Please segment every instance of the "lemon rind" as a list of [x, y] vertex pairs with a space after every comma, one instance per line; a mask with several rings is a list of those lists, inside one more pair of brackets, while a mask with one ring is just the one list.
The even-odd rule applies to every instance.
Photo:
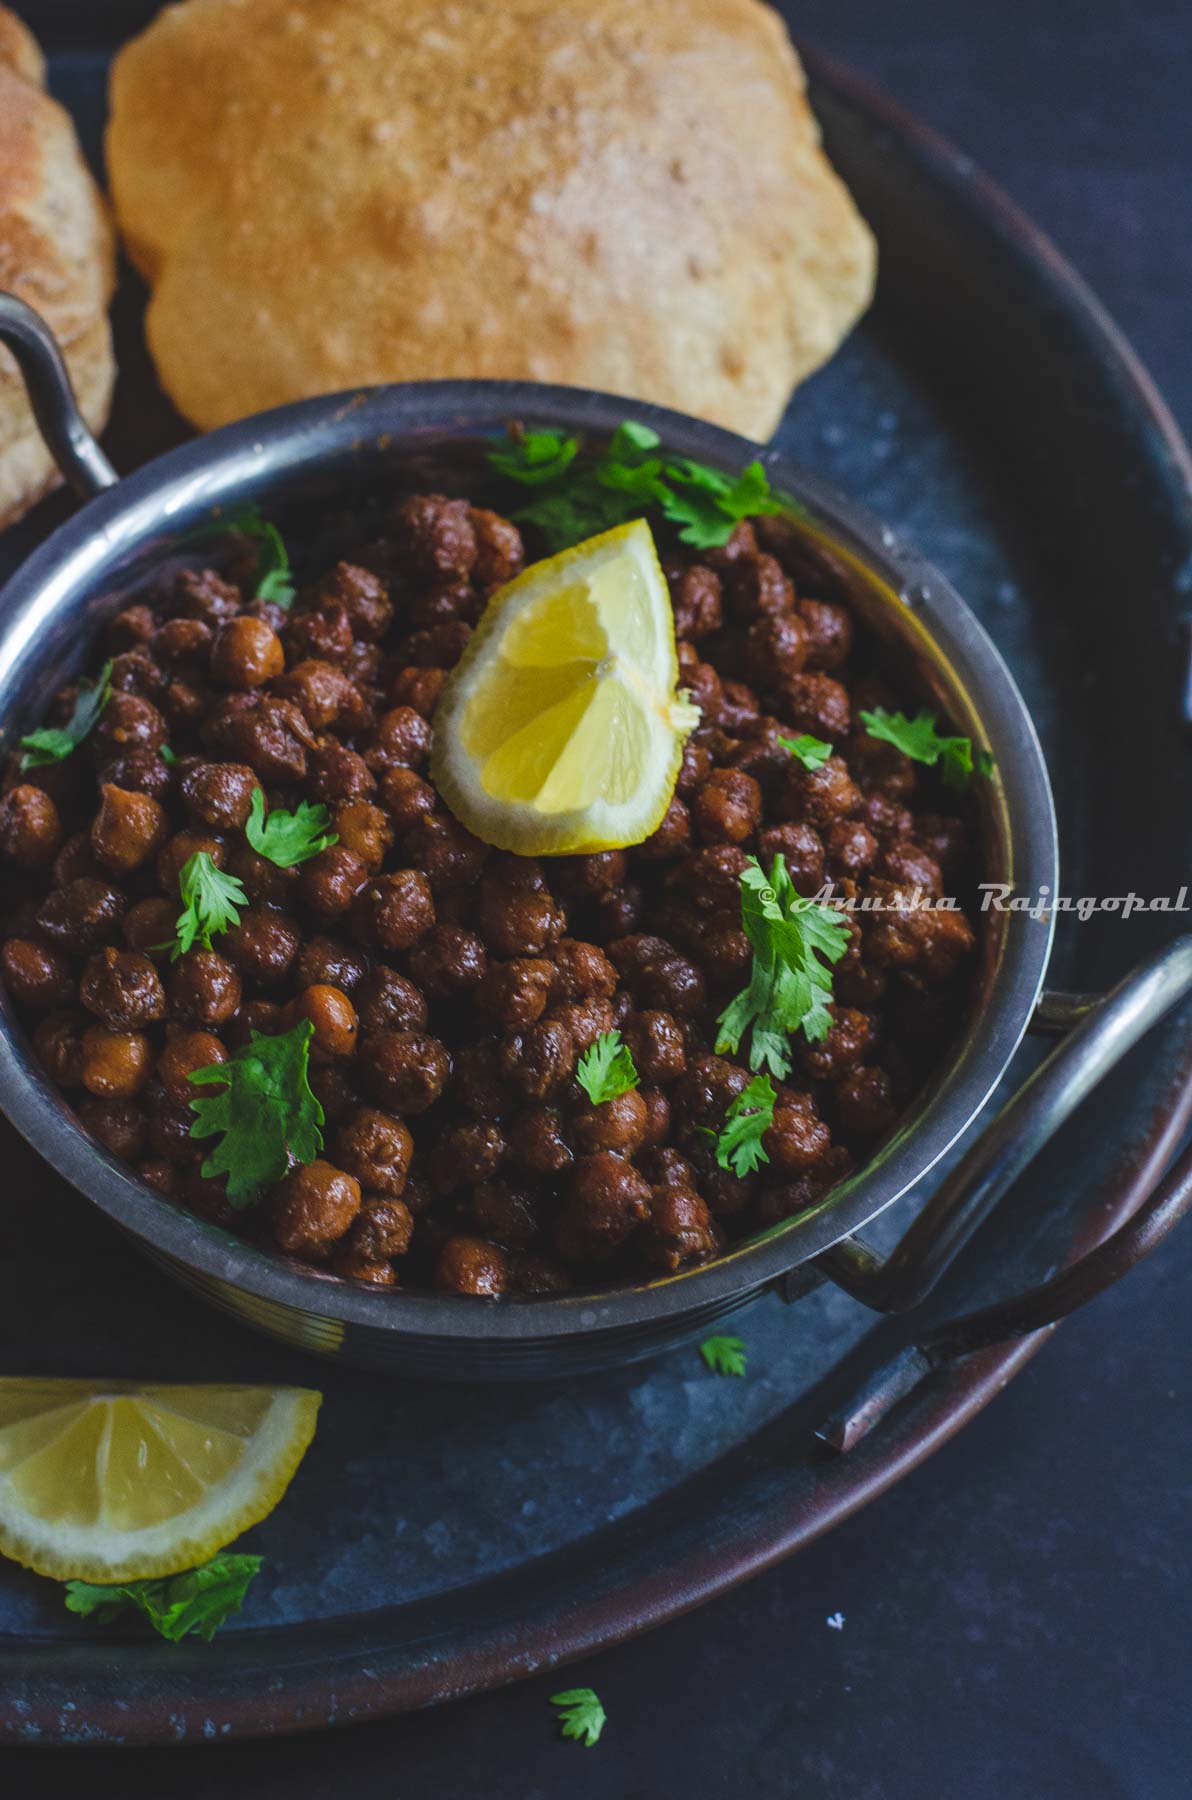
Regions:
[[0, 1478], [0, 1554], [39, 1574], [61, 1580], [78, 1579], [107, 1584], [172, 1575], [200, 1565], [271, 1512], [284, 1494], [313, 1437], [322, 1396], [317, 1391], [298, 1388], [280, 1388], [232, 1476], [211, 1486], [200, 1501], [175, 1516], [151, 1526], [133, 1530], [55, 1524], [12, 1506], [8, 1480]]

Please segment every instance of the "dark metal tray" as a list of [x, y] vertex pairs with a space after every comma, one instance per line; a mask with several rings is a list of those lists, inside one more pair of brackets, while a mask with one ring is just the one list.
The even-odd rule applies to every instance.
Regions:
[[[0, 1567], [0, 1742], [211, 1741], [373, 1717], [512, 1679], [659, 1623], [762, 1569], [862, 1505], [930, 1454], [1008, 1381], [1046, 1336], [1040, 1332], [940, 1370], [847, 1457], [832, 1458], [813, 1433], [840, 1397], [931, 1320], [1031, 1285], [1125, 1215], [1188, 1124], [1177, 1095], [1191, 1049], [1178, 1024], [1134, 1054], [1086, 1117], [1064, 1132], [980, 1235], [922, 1314], [874, 1329], [871, 1315], [829, 1287], [787, 1309], [771, 1296], [737, 1317], [751, 1355], [745, 1381], [715, 1380], [690, 1351], [574, 1386], [484, 1389], [405, 1387], [293, 1354], [217, 1316], [157, 1274], [4, 1128], [0, 1142], [8, 1173], [0, 1219], [0, 1364], [6, 1371], [308, 1382], [328, 1394], [319, 1434], [283, 1506], [246, 1541], [269, 1559], [246, 1612], [212, 1647], [87, 1634], [49, 1583]], [[833, 154], [879, 234], [884, 265], [879, 306], [837, 359], [799, 395], [779, 440], [805, 463], [885, 516], [954, 579], [1006, 653], [1041, 729], [1058, 794], [1067, 893], [1174, 893], [1185, 874], [1192, 821], [1192, 776], [1180, 721], [1179, 596], [1192, 588], [1192, 501], [1187, 454], [1126, 346], [1055, 253], [958, 156], [841, 72], [815, 65], [815, 98]], [[108, 450], [125, 469], [176, 439], [181, 429], [154, 388], [139, 337], [140, 292], [128, 278], [116, 307], [122, 376]], [[1101, 988], [1170, 937], [1175, 920], [1149, 915], [1061, 923], [1054, 978], [1076, 988]], [[25, 8], [54, 51], [53, 82], [95, 146], [102, 112], [104, 46], [81, 41], [69, 7]], [[69, 508], [58, 496], [0, 542], [0, 576]], [[133, 29], [152, 6], [109, 7], [92, 34]], [[1128, 764], [1105, 721], [1134, 721]]]

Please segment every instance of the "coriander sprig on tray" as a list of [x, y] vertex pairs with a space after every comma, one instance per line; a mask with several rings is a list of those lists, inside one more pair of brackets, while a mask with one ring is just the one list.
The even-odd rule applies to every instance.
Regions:
[[222, 1553], [199, 1567], [173, 1576], [108, 1585], [70, 1579], [66, 1584], [65, 1604], [68, 1610], [102, 1625], [128, 1614], [143, 1616], [160, 1636], [173, 1643], [192, 1633], [209, 1642], [228, 1617], [241, 1609], [247, 1589], [261, 1568], [263, 1559], [260, 1555]]

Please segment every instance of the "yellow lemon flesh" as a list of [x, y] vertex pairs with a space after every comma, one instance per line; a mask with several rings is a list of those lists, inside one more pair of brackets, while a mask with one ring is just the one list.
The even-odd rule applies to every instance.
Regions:
[[642, 842], [659, 825], [674, 791], [686, 736], [698, 722], [699, 710], [675, 692], [678, 676], [672, 606], [649, 526], [637, 519], [528, 568], [494, 594], [435, 711], [431, 776], [451, 810], [475, 835], [499, 847], [528, 855], [588, 853]]
[[103, 1584], [164, 1576], [197, 1566], [270, 1512], [284, 1493], [313, 1435], [321, 1394], [306, 1389], [202, 1385], [152, 1386], [77, 1380], [2, 1378], [0, 1382], [0, 1553], [44, 1575]]

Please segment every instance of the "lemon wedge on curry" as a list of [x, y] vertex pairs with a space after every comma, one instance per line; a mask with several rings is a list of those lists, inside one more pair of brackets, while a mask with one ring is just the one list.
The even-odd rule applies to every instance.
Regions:
[[431, 776], [450, 809], [475, 835], [496, 846], [529, 855], [595, 852], [642, 842], [660, 824], [674, 790], [686, 737], [698, 722], [699, 710], [676, 692], [678, 674], [672, 605], [649, 525], [636, 519], [528, 568], [494, 594], [435, 711]]
[[105, 1584], [164, 1576], [197, 1566], [270, 1512], [282, 1496], [313, 1436], [321, 1395], [306, 1389], [207, 1385], [154, 1386], [66, 1379], [0, 1378], [0, 1553], [46, 1576]]

